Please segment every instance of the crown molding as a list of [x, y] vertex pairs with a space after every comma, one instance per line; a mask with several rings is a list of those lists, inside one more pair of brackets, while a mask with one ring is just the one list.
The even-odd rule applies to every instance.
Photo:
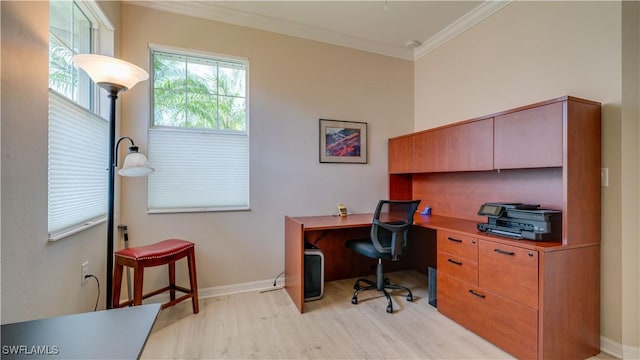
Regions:
[[497, 1], [486, 1], [433, 36], [426, 41], [420, 46], [414, 49], [414, 60], [418, 60], [432, 51], [436, 49], [485, 19], [494, 13], [511, 3], [514, 0], [501, 0]]
[[393, 46], [332, 31], [275, 18], [239, 11], [203, 1], [164, 1], [128, 0], [126, 3], [168, 12], [205, 19], [292, 36], [370, 52], [411, 61], [417, 60], [489, 16], [511, 2], [513, 0], [486, 1], [432, 37], [423, 42], [421, 46], [412, 49], [402, 46]]

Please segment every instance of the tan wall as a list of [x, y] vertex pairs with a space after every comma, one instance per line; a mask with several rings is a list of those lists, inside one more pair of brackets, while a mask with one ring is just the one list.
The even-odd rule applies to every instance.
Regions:
[[[413, 130], [413, 63], [336, 46], [128, 5], [123, 5], [123, 57], [145, 68], [148, 62], [148, 43], [152, 43], [240, 57], [249, 58], [250, 120], [250, 211], [177, 214], [147, 214], [147, 185], [144, 179], [122, 179], [122, 220], [129, 226], [131, 243], [143, 244], [171, 237], [186, 238], [196, 243], [199, 288], [204, 289], [220, 286], [273, 279], [284, 268], [284, 215], [335, 214], [337, 202], [344, 202], [349, 209], [356, 212], [371, 212], [379, 199], [387, 197], [387, 138]], [[319, 118], [368, 122], [369, 129], [369, 165], [320, 164], [318, 160]], [[145, 152], [149, 119], [149, 81], [123, 95], [122, 135], [132, 136]], [[166, 276], [163, 271], [156, 276]]]
[[[89, 260], [91, 272], [100, 277], [104, 289], [106, 238], [104, 225], [95, 227], [78, 234], [54, 243], [47, 242], [47, 186], [48, 102], [48, 2], [2, 1], [2, 42], [2, 55], [1, 84], [3, 97], [1, 106], [2, 186], [1, 252], [2, 276], [2, 323], [73, 313], [91, 311], [96, 304], [97, 286], [92, 281], [81, 287], [80, 264]], [[119, 18], [119, 7], [109, 4], [109, 15]], [[104, 290], [98, 306], [104, 307]]]
[[621, 133], [622, 193], [622, 232], [621, 236], [622, 270], [622, 343], [628, 348], [625, 354], [629, 354], [628, 358], [640, 358], [640, 207], [640, 70], [640, 2], [634, 1], [628, 1], [622, 3], [622, 75], [622, 92]]
[[[415, 129], [420, 130], [565, 95], [570, 95], [600, 101], [603, 105], [603, 151], [602, 166], [609, 168], [609, 187], [602, 189], [603, 204], [602, 227], [602, 313], [601, 335], [615, 343], [638, 348], [638, 282], [629, 280], [622, 284], [623, 274], [636, 280], [640, 274], [637, 265], [640, 261], [636, 243], [640, 238], [638, 230], [638, 141], [637, 114], [621, 115], [633, 104], [623, 106], [622, 78], [628, 74], [623, 71], [621, 2], [514, 2], [476, 26], [417, 61], [415, 69]], [[637, 30], [638, 20], [637, 16], [624, 24]], [[634, 74], [637, 80], [637, 62]], [[630, 200], [621, 202], [628, 195]]]

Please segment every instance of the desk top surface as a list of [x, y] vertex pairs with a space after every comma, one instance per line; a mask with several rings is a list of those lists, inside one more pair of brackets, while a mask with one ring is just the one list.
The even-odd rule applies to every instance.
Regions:
[[138, 306], [62, 316], [2, 325], [2, 357], [16, 359], [37, 359], [41, 358], [54, 359], [132, 359], [140, 357], [160, 309], [160, 304], [149, 304]]
[[373, 214], [369, 213], [370, 214], [352, 214], [345, 216], [330, 215], [320, 216], [291, 217], [291, 218], [304, 226], [304, 230], [308, 231], [311, 230], [321, 230], [336, 229], [354, 227], [370, 226], [372, 224]]
[[[568, 247], [562, 245], [560, 241], [544, 241], [516, 240], [497, 236], [481, 232], [477, 228], [477, 222], [475, 221], [435, 215], [423, 215], [416, 213], [414, 220], [414, 225], [435, 230], [441, 230], [457, 232], [463, 234], [487, 239], [493, 241], [543, 251], [550, 251], [559, 250]], [[292, 217], [290, 218], [301, 224], [305, 231], [309, 231], [326, 230], [370, 226], [372, 222], [373, 214], [369, 213], [367, 214], [352, 214], [342, 217], [335, 215]], [[590, 245], [588, 244], [583, 244], [579, 246]]]

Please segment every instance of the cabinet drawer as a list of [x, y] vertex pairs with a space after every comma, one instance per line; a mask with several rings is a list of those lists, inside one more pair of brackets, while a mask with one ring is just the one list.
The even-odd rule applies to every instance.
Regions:
[[478, 260], [479, 286], [484, 289], [535, 309], [538, 309], [538, 263], [539, 253], [534, 251], [484, 240], [480, 242]]
[[477, 262], [464, 258], [459, 257], [442, 251], [438, 251], [437, 262], [437, 267], [438, 271], [463, 281], [477, 286], [478, 282]]
[[478, 239], [470, 236], [461, 235], [445, 231], [437, 231], [437, 246], [438, 250], [457, 256], [477, 262], [478, 246]]
[[460, 281], [438, 271], [437, 287], [438, 308], [439, 312], [455, 321], [518, 358], [523, 359], [537, 359], [538, 327], [538, 311]]

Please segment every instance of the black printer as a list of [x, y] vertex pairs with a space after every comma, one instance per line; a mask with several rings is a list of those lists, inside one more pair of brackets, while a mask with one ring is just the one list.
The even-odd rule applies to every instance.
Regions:
[[488, 217], [487, 223], [479, 223], [477, 226], [478, 230], [489, 233], [517, 239], [522, 239], [543, 241], [548, 240], [560, 240], [562, 236], [562, 211], [558, 210], [545, 209], [541, 209], [539, 205], [519, 203], [495, 203], [489, 202], [482, 205], [478, 211], [478, 215]]

